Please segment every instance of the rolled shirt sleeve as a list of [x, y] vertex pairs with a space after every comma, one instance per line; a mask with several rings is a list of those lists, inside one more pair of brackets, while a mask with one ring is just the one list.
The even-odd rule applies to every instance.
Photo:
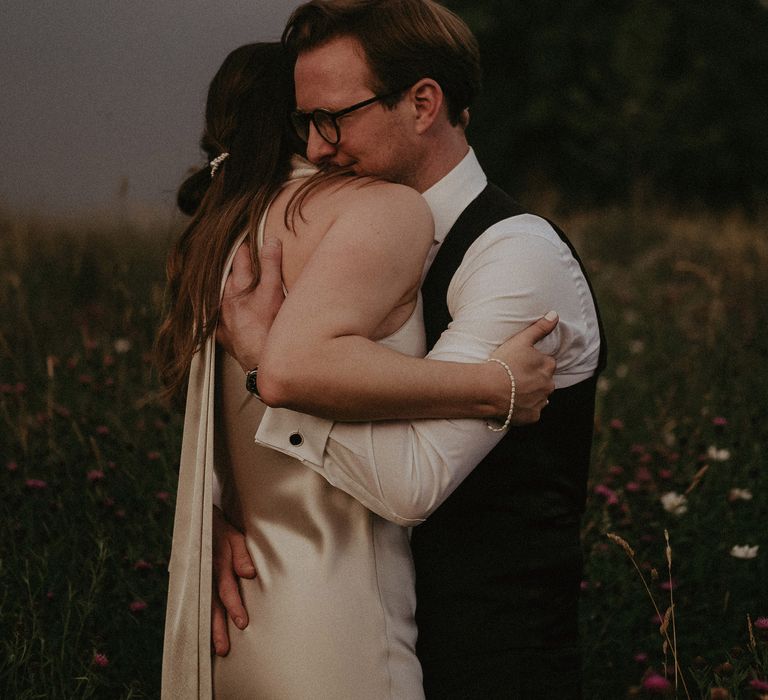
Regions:
[[[599, 333], [593, 299], [578, 262], [546, 221], [533, 215], [520, 215], [495, 224], [473, 243], [452, 280], [448, 292], [448, 305], [453, 320], [427, 357], [458, 362], [484, 362], [498, 345], [554, 308], [561, 316], [557, 329], [539, 344], [539, 350], [557, 357], [556, 387], [570, 386], [595, 373], [599, 349]], [[405, 526], [417, 525], [434, 511], [500, 440], [503, 434], [488, 430], [484, 420], [432, 420], [337, 423], [282, 409], [268, 409], [256, 434], [256, 442], [291, 455], [384, 518]], [[504, 371], [499, 371], [499, 381], [507, 381]]]

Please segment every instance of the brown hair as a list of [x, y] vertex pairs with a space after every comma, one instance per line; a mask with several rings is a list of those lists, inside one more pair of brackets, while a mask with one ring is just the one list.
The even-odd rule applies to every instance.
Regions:
[[[224, 153], [230, 153], [213, 175], [207, 164], [187, 178], [179, 188], [177, 199], [180, 209], [193, 217], [169, 255], [166, 266], [167, 277], [166, 308], [155, 346], [157, 364], [166, 399], [178, 396], [185, 388], [192, 356], [215, 330], [219, 314], [221, 282], [226, 259], [238, 235], [247, 228], [249, 237], [254, 236], [257, 223], [274, 195], [289, 175], [291, 154], [302, 149], [287, 120], [294, 99], [291, 66], [280, 43], [259, 43], [242, 46], [229, 54], [210, 83], [206, 105], [205, 128], [200, 143], [208, 161]], [[252, 240], [251, 253], [254, 270], [258, 270], [256, 246]]]
[[[467, 26], [457, 15], [432, 0], [311, 0], [296, 9], [291, 16], [283, 35], [283, 43], [294, 56], [342, 36], [349, 36], [356, 39], [365, 52], [368, 65], [378, 84], [370, 86], [376, 93], [390, 92], [413, 84], [422, 78], [432, 78], [440, 85], [446, 98], [449, 119], [454, 126], [460, 122], [463, 109], [470, 107], [479, 90], [481, 77], [479, 51], [476, 40]], [[384, 101], [389, 107], [398, 101], [395, 97]]]

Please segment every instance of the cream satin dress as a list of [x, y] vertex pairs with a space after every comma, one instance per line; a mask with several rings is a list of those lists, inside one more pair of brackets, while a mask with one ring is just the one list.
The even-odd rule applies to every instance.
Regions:
[[[415, 654], [416, 641], [414, 575], [407, 530], [376, 515], [297, 460], [256, 444], [253, 438], [266, 406], [246, 391], [241, 366], [209, 342], [193, 363], [186, 415], [170, 577], [163, 674], [163, 697], [275, 700], [422, 700], [421, 669]], [[222, 505], [228, 518], [245, 532], [247, 545], [259, 575], [240, 583], [250, 622], [243, 632], [230, 623], [231, 650], [226, 658], [210, 657], [211, 544], [210, 539], [211, 471], [214, 467], [222, 487]], [[380, 343], [407, 354], [424, 355], [425, 347], [421, 300], [404, 326]], [[258, 243], [263, 242], [263, 217], [259, 228]], [[305, 171], [294, 171], [294, 177], [307, 175]]]

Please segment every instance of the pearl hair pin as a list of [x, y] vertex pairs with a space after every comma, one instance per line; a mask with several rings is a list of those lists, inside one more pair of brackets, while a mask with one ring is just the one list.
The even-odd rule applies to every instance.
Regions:
[[211, 177], [213, 177], [216, 171], [222, 162], [230, 155], [229, 152], [225, 152], [210, 161], [209, 165], [211, 169]]

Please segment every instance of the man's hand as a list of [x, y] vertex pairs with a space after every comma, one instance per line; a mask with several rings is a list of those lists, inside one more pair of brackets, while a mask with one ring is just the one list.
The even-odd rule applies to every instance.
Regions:
[[281, 274], [281, 245], [279, 239], [268, 239], [259, 254], [260, 274], [258, 285], [251, 291], [247, 291], [254, 279], [248, 244], [242, 244], [234, 257], [232, 268], [225, 285], [216, 335], [216, 339], [226, 352], [236, 359], [245, 372], [257, 367], [268, 333], [284, 299]]
[[523, 425], [538, 422], [541, 412], [548, 402], [547, 398], [554, 390], [553, 375], [557, 364], [553, 357], [541, 353], [532, 346], [554, 330], [559, 320], [556, 312], [550, 312], [546, 315], [502, 344], [491, 356], [506, 362], [515, 377], [516, 391], [515, 404], [511, 422], [515, 425]]
[[213, 571], [212, 630], [212, 642], [215, 653], [220, 656], [226, 656], [230, 647], [227, 623], [227, 613], [239, 630], [248, 626], [248, 616], [241, 597], [238, 585], [238, 578], [255, 578], [256, 570], [246, 547], [245, 536], [229, 523], [220, 509], [214, 505], [213, 512]]

